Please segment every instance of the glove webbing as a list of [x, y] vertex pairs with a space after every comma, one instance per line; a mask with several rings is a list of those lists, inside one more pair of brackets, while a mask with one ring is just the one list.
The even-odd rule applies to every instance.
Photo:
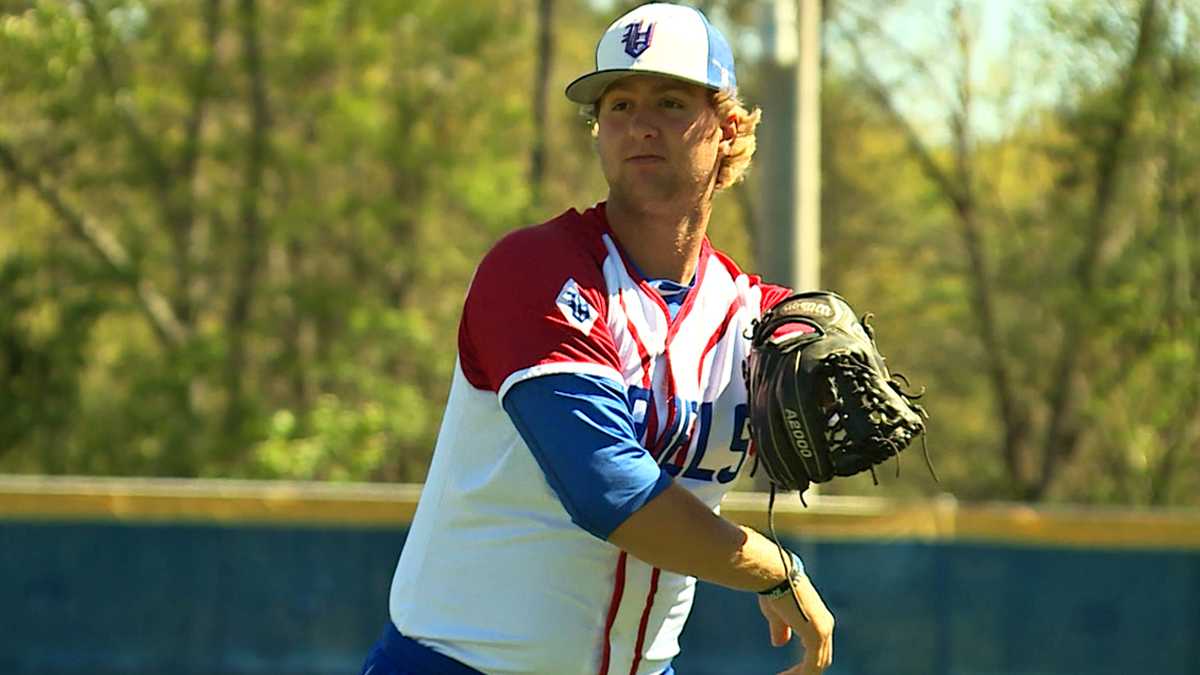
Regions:
[[[831, 372], [829, 376], [837, 397], [835, 409], [844, 411], [847, 406], [842, 398], [847, 395], [864, 397], [864, 408], [872, 415], [884, 415], [887, 409], [876, 389], [872, 387], [871, 370], [857, 354], [835, 353], [824, 358], [823, 365]], [[852, 446], [845, 425], [847, 420], [843, 411], [829, 418], [827, 440], [833, 453]], [[924, 395], [924, 388], [914, 395], [904, 389], [910, 385], [907, 378], [899, 373], [888, 373], [890, 378], [886, 383], [923, 417], [928, 417], [923, 407], [914, 402]], [[900, 477], [900, 457], [905, 445], [891, 438], [876, 435], [870, 440], [874, 444], [888, 448], [895, 459], [896, 477]], [[926, 438], [927, 428], [920, 433], [925, 462], [935, 482], [941, 483], [929, 455]], [[874, 485], [880, 484], [874, 467], [868, 467]], [[872, 427], [869, 431], [878, 431]]]

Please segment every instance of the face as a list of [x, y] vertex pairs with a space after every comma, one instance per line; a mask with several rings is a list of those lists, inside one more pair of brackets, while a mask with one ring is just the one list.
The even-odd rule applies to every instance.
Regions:
[[597, 146], [603, 172], [610, 189], [610, 199], [618, 199], [647, 208], [662, 207], [695, 200], [710, 191], [720, 159], [728, 152], [736, 130], [733, 120], [719, 121], [710, 102], [710, 91], [702, 87], [663, 77], [639, 75], [621, 78], [606, 90], [597, 104], [598, 120]]

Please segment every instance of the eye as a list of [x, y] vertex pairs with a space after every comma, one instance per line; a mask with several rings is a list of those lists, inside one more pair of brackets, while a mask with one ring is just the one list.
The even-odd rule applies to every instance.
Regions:
[[613, 102], [610, 106], [610, 110], [615, 112], [627, 110], [629, 107], [629, 102], [624, 100], [618, 100]]
[[686, 105], [678, 99], [674, 98], [665, 98], [660, 102], [662, 106], [669, 109], [683, 109]]

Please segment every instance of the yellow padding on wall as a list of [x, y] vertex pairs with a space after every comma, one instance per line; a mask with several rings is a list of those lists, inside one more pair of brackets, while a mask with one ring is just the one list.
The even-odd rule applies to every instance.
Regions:
[[1027, 506], [1012, 505], [1008, 506], [961, 506], [956, 521], [955, 540], [997, 540], [1009, 542], [1050, 545], [1125, 548], [1200, 549], [1200, 510], [1146, 510], [1073, 507], [1037, 509]]
[[[257, 524], [308, 526], [405, 527], [414, 515], [421, 486], [405, 484], [338, 484], [303, 482], [0, 476], [0, 520], [82, 522]], [[776, 499], [775, 526], [780, 535], [815, 540], [892, 540], [992, 542], [1010, 545], [1124, 548], [1200, 549], [1200, 510], [1151, 510], [1073, 507], [1034, 507], [1017, 504], [962, 504], [951, 498], [899, 502], [876, 498], [814, 496], [805, 509], [793, 495]], [[767, 496], [757, 493], [730, 493], [722, 504], [722, 513], [733, 520], [766, 531]]]
[[[842, 540], [864, 539], [877, 540], [899, 539], [933, 541], [982, 542], [1037, 546], [1190, 549], [1200, 550], [1200, 509], [1153, 510], [1107, 507], [1057, 506], [1032, 506], [1020, 504], [965, 504], [948, 497], [918, 502], [897, 502], [873, 498], [815, 497], [806, 510], [794, 496], [776, 501], [775, 523], [778, 533], [807, 538]], [[764, 531], [767, 527], [766, 496], [754, 493], [729, 494], [721, 512], [732, 519]]]
[[400, 485], [170, 479], [129, 479], [30, 477], [1, 477], [0, 482], [0, 519], [91, 521], [246, 523], [310, 525], [403, 526], [412, 520], [421, 486]]

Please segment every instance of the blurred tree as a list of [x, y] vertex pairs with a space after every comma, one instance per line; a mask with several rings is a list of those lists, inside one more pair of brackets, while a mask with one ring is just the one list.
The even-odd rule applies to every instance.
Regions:
[[[1182, 168], [1179, 137], [1164, 146], [1162, 130], [1183, 125], [1175, 109], [1197, 93], [1194, 84], [1167, 75], [1167, 71], [1186, 72], [1198, 55], [1176, 33], [1195, 23], [1180, 6], [1148, 1], [1118, 4], [1125, 13], [1087, 3], [1053, 2], [1043, 10], [1038, 70], [1065, 68], [1055, 109], [1034, 111], [999, 137], [975, 138], [973, 56], [978, 29], [977, 4], [945, 3], [945, 22], [929, 30], [946, 35], [937, 54], [917, 53], [884, 30], [887, 13], [895, 3], [841, 3], [832, 35], [845, 59], [842, 64], [905, 143], [906, 159], [920, 170], [932, 198], [917, 212], [944, 224], [921, 228], [933, 236], [916, 244], [964, 262], [947, 281], [954, 293], [943, 297], [924, 282], [922, 301], [949, 302], [971, 329], [972, 344], [946, 349], [957, 328], [934, 321], [938, 332], [929, 345], [940, 353], [966, 353], [979, 372], [953, 374], [948, 370], [965, 362], [939, 359], [930, 389], [941, 391], [941, 382], [964, 381], [976, 416], [988, 399], [994, 414], [968, 443], [951, 444], [966, 459], [952, 462], [949, 478], [959, 494], [1041, 499], [1168, 501], [1169, 484], [1196, 480], [1195, 451], [1196, 332], [1193, 324], [1170, 335], [1161, 324], [1189, 293], [1197, 251], [1172, 206], [1185, 199], [1179, 189], [1195, 180], [1194, 168]], [[914, 78], [923, 84], [926, 101], [949, 122], [936, 134], [896, 102], [911, 91]], [[1180, 379], [1159, 366], [1165, 353], [1192, 374]], [[949, 425], [977, 423], [952, 402]], [[1031, 92], [992, 86], [992, 94], [1032, 99]], [[834, 142], [833, 153], [852, 172], [860, 166]], [[961, 248], [946, 249], [944, 237], [952, 223]], [[1132, 283], [1122, 280], [1128, 269], [1151, 275]], [[1165, 265], [1162, 242], [1179, 243]], [[1156, 245], [1142, 234], [1169, 228]], [[902, 181], [912, 170], [898, 166], [889, 173]], [[882, 65], [901, 75], [885, 81]], [[1029, 45], [1013, 46], [1010, 53], [1025, 53]], [[880, 294], [908, 295], [891, 287]], [[910, 261], [924, 258], [907, 248]]]
[[[562, 86], [592, 64], [595, 37], [628, 2], [417, 0], [279, 2], [275, 0], [84, 0], [0, 2], [0, 471], [420, 481], [428, 463], [455, 354], [455, 328], [465, 289], [479, 256], [504, 232], [604, 198], [604, 187], [580, 111], [558, 98]], [[1022, 3], [1004, 60], [983, 68], [984, 4], [974, 0], [844, 0], [827, 3], [823, 96], [823, 243], [827, 284], [878, 314], [882, 347], [931, 391], [931, 447], [948, 489], [963, 497], [1195, 504], [1200, 497], [1200, 275], [1200, 7], [1182, 0]], [[732, 39], [744, 99], [757, 101], [758, 2], [752, 0], [698, 2]], [[751, 178], [716, 203], [712, 239], [750, 270], [756, 187]], [[884, 487], [900, 494], [940, 490], [917, 470]], [[875, 490], [852, 479], [829, 485], [829, 493]], [[767, 109], [763, 124], [785, 123]]]
[[[531, 104], [519, 83], [532, 71], [532, 24], [523, 5], [485, 6], [466, 1], [288, 4], [235, 0], [192, 4], [96, 0], [78, 3], [36, 2], [4, 6], [0, 52], [6, 67], [0, 77], [0, 168], [15, 199], [0, 205], [6, 285], [23, 291], [5, 297], [5, 363], [20, 364], [26, 379], [6, 378], [5, 430], [2, 469], [57, 472], [419, 479], [426, 465], [452, 359], [457, 308], [475, 259], [500, 233], [528, 221], [525, 162]], [[31, 385], [78, 388], [78, 397], [44, 395], [54, 411], [31, 398]], [[85, 303], [49, 292], [50, 285], [87, 289]], [[64, 375], [56, 380], [29, 368], [44, 362]], [[56, 429], [54, 449], [30, 429]], [[66, 349], [72, 344], [79, 358], [50, 358]], [[71, 400], [78, 400], [67, 424], [59, 422]], [[315, 447], [318, 461], [302, 458]]]

